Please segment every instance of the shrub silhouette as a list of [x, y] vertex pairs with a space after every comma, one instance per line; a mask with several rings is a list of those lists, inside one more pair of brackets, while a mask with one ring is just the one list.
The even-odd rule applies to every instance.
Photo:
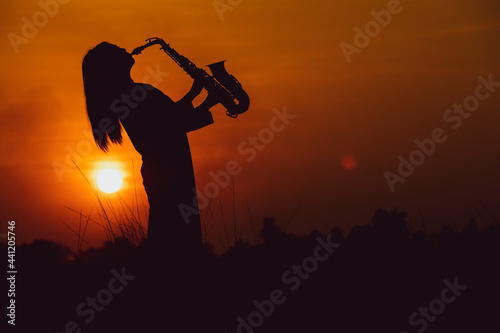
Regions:
[[[440, 296], [444, 280], [458, 278], [459, 283], [469, 286], [434, 322], [430, 322], [426, 332], [497, 332], [499, 327], [497, 319], [500, 275], [497, 268], [500, 251], [500, 227], [493, 224], [480, 231], [472, 219], [461, 233], [446, 226], [436, 235], [425, 235], [420, 232], [409, 233], [407, 225], [407, 216], [403, 212], [378, 210], [373, 215], [371, 224], [354, 226], [346, 238], [339, 229], [330, 230], [331, 240], [342, 244], [326, 261], [318, 264], [318, 269], [303, 281], [298, 291], [292, 291], [282, 280], [282, 274], [294, 264], [300, 265], [303, 259], [312, 255], [317, 243], [317, 237], [327, 237], [315, 230], [306, 236], [300, 237], [284, 233], [272, 218], [264, 219], [261, 235], [264, 241], [256, 246], [241, 241], [219, 257], [215, 256], [208, 245], [203, 250], [204, 261], [201, 291], [189, 301], [202, 309], [201, 314], [188, 313], [186, 317], [197, 322], [204, 332], [237, 332], [239, 316], [246, 320], [251, 312], [256, 311], [253, 300], [262, 301], [268, 299], [272, 290], [281, 289], [286, 297], [285, 304], [275, 306], [273, 315], [263, 318], [263, 323], [254, 332], [367, 332], [416, 332], [408, 321], [410, 315]], [[126, 241], [106, 244], [102, 249], [89, 249], [77, 257], [64, 247], [49, 241], [36, 241], [18, 248], [18, 259], [23, 269], [19, 276], [17, 301], [19, 305], [19, 328], [23, 331], [61, 331], [67, 321], [74, 320], [84, 332], [134, 332], [145, 331], [148, 311], [144, 306], [151, 297], [148, 275], [143, 272], [144, 249], [126, 245]], [[123, 266], [137, 278], [100, 313], [92, 323], [87, 324], [74, 312], [77, 305], [106, 286], [111, 276], [110, 271], [114, 268], [118, 270]], [[167, 297], [158, 305], [164, 326], [157, 327], [156, 332], [173, 330], [169, 324], [177, 304]], [[165, 285], [166, 290], [175, 290], [176, 285]]]

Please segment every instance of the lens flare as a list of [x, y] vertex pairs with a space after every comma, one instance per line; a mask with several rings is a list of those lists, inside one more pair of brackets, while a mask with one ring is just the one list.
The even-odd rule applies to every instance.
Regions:
[[341, 162], [342, 165], [345, 170], [352, 170], [357, 167], [358, 163], [358, 162], [357, 158], [353, 155], [346, 155], [342, 157]]

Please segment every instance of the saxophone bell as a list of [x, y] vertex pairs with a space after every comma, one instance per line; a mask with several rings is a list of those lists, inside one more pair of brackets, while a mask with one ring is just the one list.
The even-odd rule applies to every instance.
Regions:
[[226, 114], [235, 119], [238, 115], [247, 111], [250, 103], [249, 97], [242, 87], [241, 83], [232, 75], [228, 73], [225, 67], [225, 60], [208, 65], [209, 68], [213, 76], [225, 89], [229, 93], [231, 98], [228, 99], [222, 96], [221, 103], [226, 109]]

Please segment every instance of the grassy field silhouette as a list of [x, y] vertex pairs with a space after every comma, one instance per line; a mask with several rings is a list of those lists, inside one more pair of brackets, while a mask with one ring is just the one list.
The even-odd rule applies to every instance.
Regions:
[[[214, 255], [209, 244], [204, 244], [202, 283], [196, 297], [187, 301], [200, 308], [201, 312], [186, 316], [206, 332], [274, 332], [278, 331], [301, 332], [406, 332], [494, 332], [499, 327], [497, 321], [500, 273], [497, 268], [500, 249], [500, 226], [493, 223], [478, 231], [476, 220], [470, 220], [466, 228], [460, 232], [445, 225], [439, 234], [428, 235], [408, 231], [406, 213], [379, 210], [374, 213], [371, 223], [355, 226], [345, 237], [339, 229], [333, 229], [328, 236], [315, 231], [304, 237], [283, 233], [272, 218], [265, 219], [260, 234], [260, 244], [252, 245], [239, 241], [221, 256]], [[76, 332], [140, 332], [145, 330], [149, 316], [151, 295], [147, 291], [153, 290], [144, 266], [146, 253], [142, 244], [125, 237], [115, 237], [100, 248], [92, 248], [75, 253], [68, 248], [50, 241], [40, 240], [17, 247], [18, 264], [23, 268], [17, 283], [17, 328], [24, 332], [65, 332], [67, 325]], [[311, 258], [320, 238], [326, 242], [328, 238], [339, 247], [315, 268], [304, 258]], [[177, 307], [167, 298], [153, 306], [161, 313], [163, 326], [150, 331], [170, 332], [169, 322]], [[120, 293], [98, 292], [108, 288], [109, 281], [121, 271], [134, 277]], [[439, 302], [445, 281], [467, 287], [451, 303]], [[267, 302], [275, 290], [281, 291], [279, 304]], [[92, 317], [88, 297], [98, 300]], [[175, 284], [161, 287], [175, 291]], [[445, 299], [451, 299], [454, 294], [449, 290]], [[164, 265], [168, 272], [168, 262], [160, 262], [156, 265]], [[320, 253], [326, 258], [326, 249]], [[294, 272], [293, 267], [303, 267]]]

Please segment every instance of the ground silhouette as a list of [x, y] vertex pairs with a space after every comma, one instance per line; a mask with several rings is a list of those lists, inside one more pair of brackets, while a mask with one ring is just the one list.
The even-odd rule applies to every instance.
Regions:
[[[317, 268], [304, 279], [300, 278], [300, 286], [292, 291], [296, 283], [284, 281], [283, 274], [294, 265], [301, 265], [305, 258], [313, 257], [320, 238], [326, 242], [328, 236], [314, 231], [303, 238], [283, 233], [272, 218], [264, 221], [259, 245], [250, 245], [241, 241], [220, 256], [214, 255], [209, 245], [204, 245], [202, 282], [194, 295], [190, 293], [180, 306], [192, 305], [193, 312], [188, 309], [183, 318], [206, 332], [368, 332], [416, 332], [421, 329], [426, 332], [497, 332], [500, 327], [497, 321], [500, 273], [497, 268], [500, 251], [500, 225], [492, 224], [478, 231], [476, 221], [470, 220], [466, 228], [459, 232], [445, 225], [439, 234], [429, 235], [408, 231], [406, 215], [402, 212], [377, 210], [370, 224], [356, 226], [344, 237], [339, 229], [331, 229], [329, 242], [340, 244], [326, 260], [318, 263]], [[155, 328], [147, 328], [150, 314], [148, 305], [152, 298], [148, 272], [144, 266], [145, 249], [120, 240], [98, 249], [89, 249], [76, 256], [68, 248], [52, 242], [42, 240], [18, 247], [17, 260], [22, 272], [18, 276], [18, 328], [27, 332], [63, 332], [67, 322], [74, 321], [83, 332], [159, 332], [176, 331], [171, 323], [178, 320], [178, 297], [168, 298], [168, 291], [175, 291], [177, 287], [166, 276], [164, 288], [167, 292], [157, 305]], [[134, 279], [103, 308], [89, 324], [84, 321], [90, 317], [76, 314], [77, 306], [107, 287], [114, 270], [121, 273], [122, 268]], [[444, 280], [468, 287], [441, 310], [438, 300], [446, 286]], [[431, 303], [438, 315], [429, 312], [429, 320], [423, 315], [417, 315], [418, 324], [409, 324], [409, 316], [429, 307]], [[271, 291], [282, 290], [281, 304], [274, 304], [273, 312], [265, 301], [270, 299]], [[166, 260], [158, 263], [166, 271], [174, 274]], [[264, 309], [259, 317], [254, 300]], [[325, 257], [327, 251], [317, 252]], [[454, 295], [449, 292], [445, 296], [450, 298]]]

